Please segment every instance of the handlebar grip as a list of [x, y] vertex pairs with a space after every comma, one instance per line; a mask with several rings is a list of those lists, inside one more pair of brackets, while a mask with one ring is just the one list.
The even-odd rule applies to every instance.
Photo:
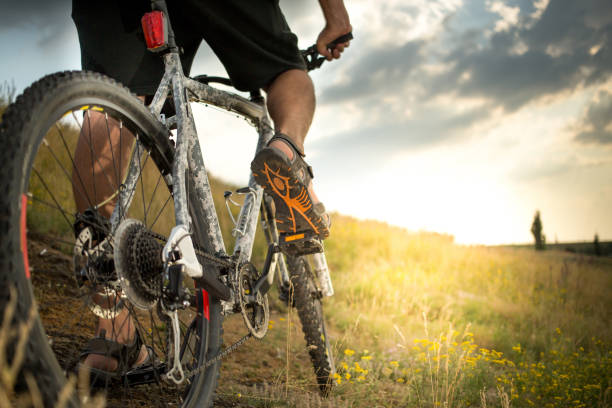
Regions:
[[[317, 46], [318, 45], [314, 44], [305, 50], [300, 51], [306, 65], [308, 71], [311, 71], [320, 67], [326, 59], [325, 57], [321, 57], [317, 50]], [[331, 50], [335, 49], [337, 45], [347, 42], [353, 39], [352, 31], [339, 37], [327, 45], [327, 49]]]
[[343, 35], [339, 37], [327, 45], [327, 48], [331, 50], [335, 49], [337, 45], [347, 42], [353, 39], [353, 35], [351, 31], [348, 33]]

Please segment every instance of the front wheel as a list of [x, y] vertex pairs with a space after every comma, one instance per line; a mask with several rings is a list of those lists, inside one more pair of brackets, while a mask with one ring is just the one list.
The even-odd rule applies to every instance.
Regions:
[[287, 266], [289, 270], [293, 289], [293, 300], [298, 312], [310, 357], [313, 365], [319, 389], [323, 395], [327, 395], [332, 387], [335, 370], [333, 357], [328, 335], [326, 330], [321, 300], [322, 296], [316, 285], [317, 281], [311, 267], [304, 257], [287, 257]]
[[[97, 336], [123, 344], [137, 344], [136, 335], [144, 344], [128, 355], [114, 352], [115, 361], [125, 361], [126, 367], [91, 370], [91, 380], [107, 399], [107, 406], [160, 406], [207, 407], [211, 405], [218, 377], [219, 364], [214, 364], [178, 386], [162, 379], [174, 357], [169, 342], [172, 325], [159, 306], [163, 288], [159, 251], [174, 224], [174, 202], [170, 175], [174, 149], [168, 131], [134, 95], [114, 81], [99, 74], [84, 72], [66, 72], [48, 76], [33, 84], [4, 113], [0, 127], [0, 161], [3, 165], [0, 186], [0, 310], [17, 300], [13, 324], [27, 321], [31, 309], [36, 309], [33, 328], [28, 336], [20, 379], [33, 378], [45, 404], [53, 406], [66, 386], [66, 376], [78, 371], [86, 357], [81, 354], [91, 339]], [[221, 346], [221, 307], [219, 301], [187, 279], [183, 284], [192, 295], [191, 306], [180, 309], [179, 316], [182, 343], [180, 358], [186, 370], [193, 370], [218, 353]], [[127, 218], [138, 220], [133, 233], [116, 240], [118, 227]], [[115, 252], [123, 249], [127, 246], [128, 267], [122, 275], [117, 273]], [[132, 294], [126, 292], [122, 279], [129, 281]], [[13, 351], [18, 343], [15, 338], [9, 349]], [[11, 296], [11, 287], [16, 288], [17, 296]], [[78, 405], [77, 397], [71, 403]]]

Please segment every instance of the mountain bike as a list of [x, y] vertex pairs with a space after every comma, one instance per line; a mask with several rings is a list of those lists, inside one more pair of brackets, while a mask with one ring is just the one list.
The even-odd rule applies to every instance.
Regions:
[[[51, 74], [33, 84], [5, 111], [0, 128], [2, 176], [0, 200], [0, 304], [4, 310], [15, 310], [10, 323], [32, 322], [24, 345], [9, 332], [8, 364], [25, 352], [19, 383], [32, 385], [27, 380], [32, 377], [45, 405], [53, 406], [66, 388], [68, 374], [79, 372], [82, 346], [93, 338], [97, 318], [114, 322], [110, 339], [126, 326], [132, 349], [107, 349], [120, 366], [129, 353], [144, 354], [144, 360], [104, 377], [91, 369], [87, 383], [105, 395], [108, 405], [124, 405], [134, 399], [165, 406], [199, 407], [212, 405], [222, 360], [252, 337], [260, 339], [266, 335], [269, 321], [268, 292], [276, 280], [282, 297], [297, 308], [319, 389], [325, 395], [333, 384], [334, 362], [322, 310], [322, 298], [334, 294], [321, 241], [315, 238], [277, 233], [274, 204], [250, 175], [248, 186], [225, 194], [228, 204], [236, 195], [244, 197], [233, 226], [234, 247], [230, 255], [226, 249], [189, 103], [201, 103], [226, 110], [246, 119], [258, 132], [257, 152], [264, 147], [274, 134], [261, 92], [253, 91], [248, 98], [211, 86], [214, 82], [232, 86], [230, 79], [205, 76], [185, 77], [164, 1], [155, 1], [152, 13], [147, 13], [149, 33], [154, 37], [148, 46], [161, 52], [166, 71], [152, 100], [147, 105], [114, 80], [97, 73], [76, 71]], [[235, 313], [241, 313], [247, 333], [233, 344], [222, 346], [222, 318]], [[259, 217], [268, 246], [263, 267], [259, 269], [250, 261]], [[313, 46], [302, 52], [309, 69], [319, 68], [324, 61]], [[93, 138], [88, 128], [101, 123], [108, 129], [104, 137]], [[73, 395], [68, 403], [78, 407], [79, 399]], [[351, 39], [343, 36], [328, 47]]]

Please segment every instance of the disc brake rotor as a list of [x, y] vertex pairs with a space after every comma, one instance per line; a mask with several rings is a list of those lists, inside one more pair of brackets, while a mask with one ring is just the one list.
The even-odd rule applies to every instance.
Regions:
[[123, 310], [124, 300], [116, 289], [119, 289], [117, 278], [114, 269], [111, 247], [106, 238], [100, 241], [100, 236], [96, 236], [96, 232], [91, 226], [87, 226], [78, 233], [73, 250], [73, 267], [74, 275], [77, 281], [80, 294], [87, 298], [86, 303], [91, 312], [100, 318], [113, 319]]

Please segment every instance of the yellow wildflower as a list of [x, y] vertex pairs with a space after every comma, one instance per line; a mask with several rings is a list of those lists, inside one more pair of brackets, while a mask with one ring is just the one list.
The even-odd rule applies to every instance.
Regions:
[[394, 367], [398, 367], [399, 366], [399, 362], [397, 361], [390, 361], [390, 363], [389, 364]]
[[342, 380], [342, 378], [339, 373], [334, 373], [333, 378], [336, 380], [337, 384], [341, 384]]
[[397, 381], [399, 383], [403, 383], [406, 381], [402, 378], [398, 378]]
[[362, 360], [366, 360], [367, 361], [372, 359], [372, 356], [370, 355], [366, 355], [361, 357]]
[[348, 356], [350, 356], [354, 355], [355, 351], [351, 349], [348, 349], [348, 348], [344, 350], [344, 354]]

